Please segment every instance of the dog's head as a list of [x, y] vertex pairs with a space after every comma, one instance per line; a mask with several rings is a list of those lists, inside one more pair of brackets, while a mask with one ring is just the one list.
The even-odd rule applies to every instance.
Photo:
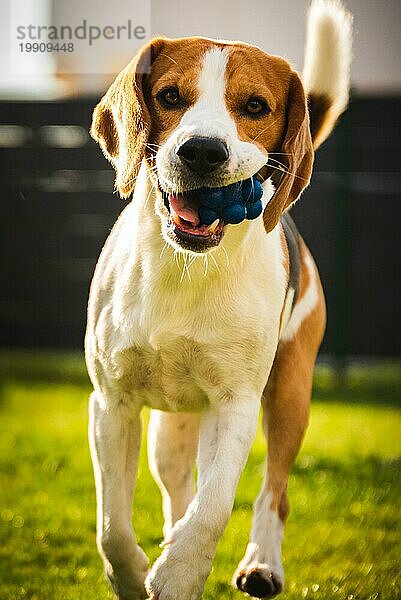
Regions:
[[156, 210], [161, 220], [164, 237], [177, 248], [197, 252], [204, 252], [220, 243], [227, 224], [220, 220], [208, 226], [202, 224], [199, 218], [199, 190], [207, 188], [221, 188], [259, 174], [262, 180], [272, 176], [277, 190], [264, 208], [263, 221], [267, 233], [275, 227], [281, 215], [298, 197], [310, 180], [313, 160], [313, 151], [305, 93], [300, 79], [285, 60], [265, 53], [259, 49], [242, 43], [219, 42], [202, 38], [167, 39], [159, 38], [147, 45], [118, 76], [94, 111], [91, 132], [116, 170], [116, 188], [123, 197], [128, 197], [134, 189], [137, 173], [144, 159], [156, 190]]

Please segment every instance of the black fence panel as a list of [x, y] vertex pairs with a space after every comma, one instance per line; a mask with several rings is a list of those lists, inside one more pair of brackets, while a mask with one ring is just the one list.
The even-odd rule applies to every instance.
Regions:
[[399, 229], [401, 214], [401, 157], [398, 147], [401, 129], [400, 98], [354, 98], [333, 134], [317, 152], [312, 184], [291, 212], [317, 260], [324, 286], [328, 308], [328, 325], [322, 351], [341, 358], [348, 355], [397, 356], [401, 355], [401, 343], [399, 310], [401, 298], [401, 251]]
[[[0, 273], [0, 315], [1, 345], [9, 347], [82, 347], [89, 285], [95, 263], [103, 243], [124, 203], [113, 192], [113, 173], [87, 132], [96, 99], [88, 98], [77, 101], [0, 103], [0, 191], [2, 203]], [[398, 227], [401, 215], [401, 169], [398, 143], [401, 125], [399, 98], [354, 98], [349, 110], [329, 139], [317, 153], [313, 182], [293, 210], [293, 215], [319, 266], [328, 303], [328, 328], [322, 351], [340, 359], [348, 355], [401, 355], [399, 323], [401, 257]]]

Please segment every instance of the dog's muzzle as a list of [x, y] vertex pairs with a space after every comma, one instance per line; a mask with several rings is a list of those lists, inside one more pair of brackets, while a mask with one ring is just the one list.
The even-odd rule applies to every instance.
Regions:
[[204, 137], [191, 137], [175, 150], [179, 161], [174, 167], [175, 172], [181, 172], [182, 178], [188, 182], [184, 190], [176, 191], [172, 188], [165, 188], [159, 180], [159, 187], [164, 205], [168, 212], [165, 232], [170, 240], [182, 248], [197, 253], [203, 253], [219, 244], [227, 224], [240, 224], [244, 219], [256, 219], [262, 212], [261, 198], [263, 194], [262, 186], [256, 175], [245, 180], [240, 180], [224, 186], [218, 186], [222, 168], [230, 158], [227, 146], [221, 139]]
[[168, 193], [160, 187], [165, 207], [168, 211], [168, 233], [171, 238], [182, 247], [197, 252], [203, 252], [219, 243], [226, 225], [240, 223], [245, 219], [252, 220], [258, 217], [262, 211], [262, 201], [263, 189], [257, 175], [251, 178], [219, 188], [200, 188], [180, 193]]

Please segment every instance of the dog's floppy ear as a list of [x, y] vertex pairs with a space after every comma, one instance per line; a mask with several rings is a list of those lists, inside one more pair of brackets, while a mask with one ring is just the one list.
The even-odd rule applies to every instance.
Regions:
[[287, 105], [287, 128], [281, 151], [280, 160], [285, 166], [277, 188], [272, 198], [264, 210], [263, 219], [266, 231], [270, 232], [277, 224], [282, 213], [295, 202], [303, 190], [309, 183], [311, 177], [314, 155], [309, 123], [309, 118], [304, 88], [298, 75], [293, 71], [291, 79]]
[[100, 145], [104, 154], [114, 167], [116, 172], [115, 187], [123, 198], [129, 197], [135, 186], [135, 180], [144, 155], [151, 125], [149, 112], [144, 98], [143, 85], [145, 76], [164, 44], [163, 38], [157, 38], [142, 48], [127, 66], [117, 77], [104, 96], [94, 110], [90, 134]]

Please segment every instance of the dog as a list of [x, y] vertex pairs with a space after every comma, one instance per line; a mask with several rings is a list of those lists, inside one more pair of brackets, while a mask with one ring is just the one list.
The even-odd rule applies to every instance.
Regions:
[[[94, 111], [91, 133], [116, 171], [116, 189], [123, 198], [134, 196], [117, 221], [100, 255], [91, 286], [85, 344], [87, 366], [94, 390], [90, 399], [89, 437], [97, 491], [97, 542], [107, 577], [119, 600], [199, 600], [211, 568], [216, 546], [232, 511], [236, 488], [254, 439], [261, 407], [268, 450], [264, 482], [255, 504], [253, 525], [245, 555], [234, 574], [234, 585], [253, 598], [271, 598], [282, 591], [284, 579], [280, 550], [288, 509], [287, 478], [307, 428], [314, 362], [325, 330], [325, 302], [318, 271], [311, 255], [287, 212], [310, 182], [315, 149], [326, 139], [347, 104], [351, 53], [351, 17], [338, 0], [313, 0], [309, 10], [303, 81], [285, 60], [247, 44], [201, 38], [155, 39], [145, 46], [118, 76]], [[150, 570], [147, 556], [138, 545], [131, 524], [133, 495], [141, 438], [141, 408], [151, 408], [148, 436], [149, 468], [161, 490], [165, 523], [161, 555]], [[232, 225], [219, 218], [209, 225], [199, 222], [199, 190], [223, 189], [256, 175], [263, 184], [263, 216]], [[195, 489], [194, 466], [197, 459], [198, 479]]]

